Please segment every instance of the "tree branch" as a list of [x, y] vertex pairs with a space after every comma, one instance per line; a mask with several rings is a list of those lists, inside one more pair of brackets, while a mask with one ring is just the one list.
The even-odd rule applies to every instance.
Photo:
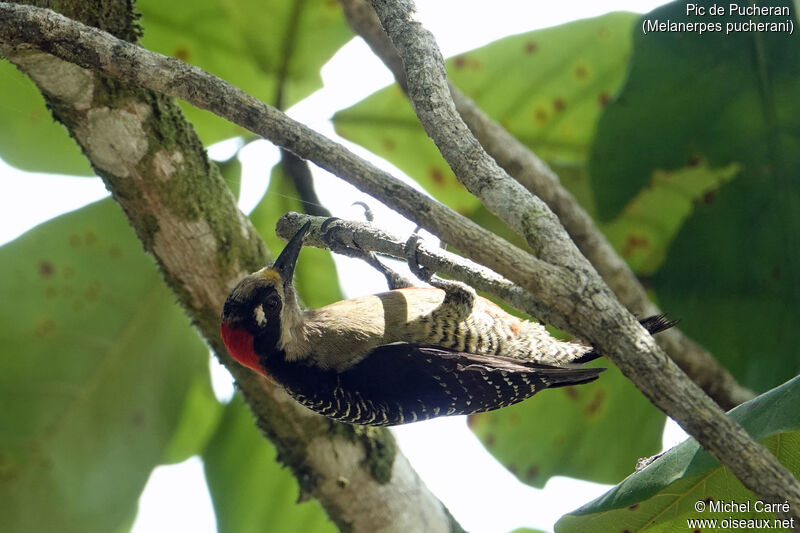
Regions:
[[[726, 417], [713, 402], [672, 362], [649, 336], [644, 337], [633, 316], [626, 311], [597, 273], [581, 254], [549, 208], [510, 177], [482, 148], [459, 115], [451, 98], [443, 59], [432, 35], [412, 17], [415, 9], [412, 0], [370, 0], [381, 24], [402, 58], [405, 69], [409, 96], [419, 119], [461, 183], [481, 200], [487, 208], [525, 238], [537, 257], [560, 269], [574, 284], [557, 288], [554, 294], [549, 291], [538, 291], [524, 280], [509, 276], [562, 313], [571, 327], [614, 362], [631, 381], [737, 476], [744, 485], [766, 500], [793, 502], [791, 516], [800, 516], [800, 483], [765, 449], [750, 438], [743, 429]], [[677, 398], [663, 391], [681, 392]]]
[[[594, 224], [590, 216], [560, 183], [558, 177], [549, 166], [499, 124], [484, 113], [475, 103], [452, 84], [448, 83], [453, 102], [464, 121], [487, 152], [505, 170], [528, 190], [543, 200], [558, 217], [562, 224], [585, 257], [589, 260], [624, 305], [635, 315], [641, 317], [654, 315], [662, 312], [648, 298], [646, 292], [633, 273]], [[739, 384], [728, 371], [706, 350], [687, 337], [677, 328], [671, 328], [658, 337], [658, 342], [683, 371], [725, 410], [754, 397], [753, 392]], [[394, 45], [383, 30], [375, 12], [366, 0], [339, 0], [351, 28], [360, 35], [393, 74], [398, 84], [407, 93], [407, 83], [402, 61]]]
[[[277, 447], [279, 459], [291, 468], [301, 487], [301, 497], [316, 496], [340, 530], [358, 532], [455, 531], [461, 528], [419, 478], [397, 447], [390, 432], [335, 423], [300, 406], [277, 387], [232, 360], [219, 337], [219, 314], [228, 293], [240, 278], [264, 265], [269, 258], [263, 243], [247, 218], [242, 215], [217, 170], [207, 159], [204, 149], [172, 99], [132, 86], [125, 86], [41, 52], [10, 48], [5, 37], [0, 37], [0, 52], [32, 78], [44, 95], [55, 117], [65, 124], [128, 217], [145, 249], [153, 254], [167, 282], [196, 327], [232, 375], [256, 417], [256, 423]], [[68, 40], [82, 43], [85, 32], [100, 33], [47, 10], [0, 3], [0, 24], [5, 28], [71, 26]], [[81, 52], [94, 57], [90, 46]]]
[[[412, 219], [472, 257], [525, 288], [554, 311], [565, 327], [588, 341], [615, 363], [658, 407], [671, 416], [764, 501], [788, 501], [800, 524], [800, 484], [775, 458], [722, 413], [711, 400], [685, 376], [618, 301], [574, 245], [546, 205], [515, 185], [485, 153], [458, 116], [450, 99], [441, 58], [430, 35], [410, 19], [410, 5], [405, 2], [374, 3], [374, 7], [406, 63], [406, 71], [422, 78], [418, 81], [409, 76], [410, 94], [428, 129], [433, 132], [459, 178], [471, 184], [490, 207], [510, 192], [518, 196], [505, 199], [503, 207], [513, 206], [509, 213], [512, 226], [526, 236], [541, 259], [535, 258], [370, 165], [338, 145], [221, 80], [181, 62], [145, 50], [47, 11], [0, 3], [0, 41], [19, 46], [33, 46], [74, 63], [105, 72], [120, 80], [184, 99], [257, 133], [334, 173]], [[442, 132], [428, 121], [433, 117], [451, 130]], [[464, 136], [465, 157], [457, 152], [462, 143], [450, 136]]]

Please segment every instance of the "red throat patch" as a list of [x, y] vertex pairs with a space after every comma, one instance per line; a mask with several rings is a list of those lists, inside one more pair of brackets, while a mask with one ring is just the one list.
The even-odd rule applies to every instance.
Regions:
[[270, 378], [260, 366], [258, 362], [258, 356], [254, 349], [253, 342], [253, 337], [248, 331], [243, 328], [234, 328], [223, 322], [220, 328], [222, 338], [231, 356], [241, 364], [257, 372], [265, 377]]

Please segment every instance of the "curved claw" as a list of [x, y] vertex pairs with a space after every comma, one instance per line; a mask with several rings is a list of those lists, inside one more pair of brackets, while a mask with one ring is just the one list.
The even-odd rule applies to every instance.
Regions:
[[411, 272], [420, 279], [426, 282], [430, 282], [433, 276], [433, 272], [419, 264], [418, 257], [418, 248], [420, 239], [419, 232], [422, 229], [421, 226], [417, 226], [412, 234], [406, 242], [404, 249], [408, 266]]
[[374, 222], [374, 214], [370, 206], [368, 206], [365, 202], [361, 201], [357, 201], [350, 204], [353, 206], [361, 206], [364, 210], [364, 215], [365, 219], [369, 222]]
[[319, 232], [320, 236], [321, 237], [328, 232], [328, 226], [332, 223], [341, 220], [339, 217], [335, 217], [331, 216], [322, 222]]

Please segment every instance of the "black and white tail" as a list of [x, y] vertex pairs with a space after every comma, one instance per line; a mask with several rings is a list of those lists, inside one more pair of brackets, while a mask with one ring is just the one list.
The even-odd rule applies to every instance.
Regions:
[[[640, 320], [640, 324], [652, 335], [668, 329], [676, 325], [681, 319], [672, 320], [668, 320], [665, 313], [659, 315], [654, 315]], [[583, 364], [603, 356], [594, 350], [592, 350], [571, 362], [577, 364]]]

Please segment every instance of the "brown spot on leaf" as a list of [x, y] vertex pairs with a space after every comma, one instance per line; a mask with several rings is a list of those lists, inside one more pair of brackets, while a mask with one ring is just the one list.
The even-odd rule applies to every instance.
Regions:
[[48, 318], [42, 318], [35, 324], [34, 328], [34, 332], [35, 336], [42, 338], [47, 337], [55, 333], [56, 328], [56, 324], [52, 319]]
[[87, 246], [90, 246], [96, 243], [97, 239], [97, 238], [96, 234], [91, 231], [87, 231], [84, 236], [84, 241]]
[[443, 172], [437, 167], [430, 168], [429, 174], [431, 179], [435, 184], [440, 186], [444, 185], [445, 177]]
[[37, 270], [40, 277], [45, 278], [49, 278], [53, 275], [55, 270], [53, 265], [50, 261], [46, 260], [41, 260], [38, 265]]
[[143, 426], [145, 423], [145, 416], [142, 412], [138, 411], [134, 413], [133, 413], [131, 417], [131, 421], [134, 426], [139, 427]]
[[560, 98], [555, 98], [553, 101], [553, 107], [556, 112], [563, 112], [566, 106], [566, 102], [563, 99], [559, 97]]
[[531, 481], [535, 480], [538, 476], [540, 472], [539, 468], [537, 466], [533, 465], [527, 469], [526, 474], [526, 480]]
[[628, 510], [633, 511], [635, 511], [639, 506], [638, 502], [637, 504], [634, 504], [628, 507]]
[[623, 256], [630, 257], [638, 250], [647, 250], [650, 246], [649, 240], [646, 236], [630, 234], [627, 237], [624, 245], [622, 251]]
[[454, 58], [453, 63], [456, 69], [461, 70], [468, 68], [473, 71], [482, 69], [483, 65], [481, 61], [474, 57], [470, 56], [467, 54], [463, 54]]
[[694, 166], [698, 166], [700, 164], [701, 158], [696, 154], [694, 154], [690, 156], [688, 163], [688, 165], [694, 167]]
[[382, 144], [383, 148], [387, 151], [394, 151], [394, 150], [396, 146], [394, 140], [388, 138], [384, 138], [383, 140], [382, 138]]
[[575, 387], [568, 386], [562, 388], [563, 393], [567, 396], [568, 399], [573, 400], [577, 400], [578, 396], [579, 396], [578, 392], [575, 388]]
[[57, 295], [57, 291], [56, 289], [52, 287], [48, 287], [45, 291], [45, 298], [48, 299], [54, 299]]
[[174, 50], [172, 56], [184, 62], [188, 61], [190, 56], [190, 52], [189, 48], [183, 45], [178, 45]]
[[516, 412], [512, 412], [509, 416], [509, 425], [518, 425], [521, 421], [519, 414]]
[[70, 236], [69, 241], [70, 246], [75, 247], [79, 247], [81, 244], [81, 239], [79, 235], [75, 234], [74, 234]]
[[84, 294], [86, 301], [93, 301], [97, 299], [101, 289], [101, 283], [96, 280], [91, 282], [87, 288]]
[[577, 65], [574, 70], [574, 74], [577, 79], [581, 80], [585, 79], [588, 75], [588, 70], [586, 66], [582, 65]]
[[528, 41], [525, 45], [525, 53], [532, 55], [536, 53], [537, 52], [539, 47], [537, 42], [533, 41]]
[[538, 106], [534, 111], [534, 117], [535, 121], [541, 124], [545, 123], [548, 119], [548, 115], [547, 111], [544, 107]]
[[122, 252], [120, 247], [118, 245], [114, 244], [109, 247], [109, 256], [113, 259], [118, 259], [122, 256]]
[[491, 434], [486, 436], [485, 440], [485, 444], [487, 448], [490, 448], [494, 447], [496, 441], [494, 435]]
[[598, 104], [602, 107], [606, 107], [611, 99], [610, 95], [606, 92], [602, 92], [598, 97]]
[[519, 472], [519, 470], [517, 466], [515, 464], [511, 463], [507, 465], [506, 464], [507, 469], [514, 475], [517, 476]]
[[19, 475], [15, 468], [13, 468], [13, 464], [9, 458], [5, 453], [0, 452], [0, 480], [10, 481], [14, 479]]
[[595, 417], [601, 410], [605, 402], [606, 393], [604, 389], [598, 388], [594, 393], [591, 398], [591, 399], [584, 409], [584, 413], [587, 418]]
[[709, 205], [713, 203], [715, 199], [716, 195], [716, 190], [709, 190], [704, 193], [702, 197], [702, 201], [704, 204]]

